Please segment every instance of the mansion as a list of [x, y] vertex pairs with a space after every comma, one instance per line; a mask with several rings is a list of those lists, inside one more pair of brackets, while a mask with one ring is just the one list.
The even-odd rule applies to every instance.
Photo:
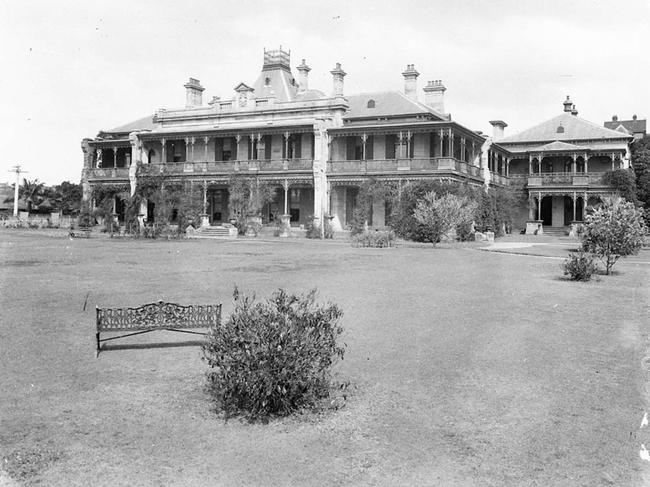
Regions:
[[[512, 227], [531, 230], [549, 226], [564, 227], [583, 219], [585, 207], [611, 191], [601, 180], [607, 170], [629, 167], [629, 145], [633, 138], [629, 133], [602, 127], [578, 117], [575, 107], [568, 96], [559, 115], [516, 135], [504, 136], [505, 121], [492, 120], [493, 133], [490, 137], [454, 122], [444, 107], [445, 86], [440, 80], [428, 81], [418, 94], [418, 72], [412, 64], [403, 71], [403, 91], [345, 94], [345, 70], [338, 62], [331, 71], [332, 83], [328, 94], [308, 86], [310, 68], [304, 60], [292, 70], [289, 52], [281, 50], [264, 51], [262, 70], [253, 84], [238, 83], [231, 98], [214, 97], [204, 105], [200, 80], [192, 78], [185, 84], [186, 107], [159, 110], [153, 115], [98, 134], [96, 138], [82, 140], [84, 159], [82, 181], [85, 202], [92, 202], [93, 186], [125, 184], [134, 195], [140, 177], [163, 174], [168, 180], [198, 185], [203, 189], [204, 225], [220, 225], [229, 221], [229, 184], [236, 176], [253, 176], [275, 188], [273, 200], [262, 209], [265, 224], [284, 214], [294, 227], [330, 216], [334, 230], [346, 229], [352, 220], [360, 185], [369, 178], [405, 185], [413, 181], [433, 179], [463, 182], [482, 187], [524, 186], [529, 198], [529, 205], [519, 211]], [[383, 200], [374, 200], [369, 225], [384, 227], [391, 206]], [[140, 212], [149, 221], [153, 220], [153, 203], [144, 201]], [[115, 195], [114, 212], [122, 219], [124, 215], [124, 203]]]

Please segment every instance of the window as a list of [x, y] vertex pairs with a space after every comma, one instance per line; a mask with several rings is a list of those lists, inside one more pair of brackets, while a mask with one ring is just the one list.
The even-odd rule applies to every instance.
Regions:
[[564, 133], [564, 127], [561, 125], [560, 124], [557, 128], [556, 133]]
[[266, 77], [265, 80], [265, 86], [270, 86], [271, 80], [269, 77]]
[[375, 100], [372, 99], [367, 102], [367, 108], [375, 108]]

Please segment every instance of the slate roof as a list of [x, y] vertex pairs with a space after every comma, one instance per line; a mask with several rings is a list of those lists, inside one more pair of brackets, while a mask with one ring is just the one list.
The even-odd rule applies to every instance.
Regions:
[[[263, 69], [252, 87], [254, 91], [253, 97], [258, 98], [264, 98], [268, 97], [273, 93], [278, 101], [285, 102], [294, 100], [298, 89], [298, 85], [291, 72], [280, 68]], [[266, 80], [268, 77], [268, 85]]]
[[632, 119], [634, 120], [624, 120], [608, 121], [604, 122], [604, 127], [609, 129], [618, 131], [622, 132], [626, 132], [630, 134], [641, 133], [646, 134], [646, 120]]
[[[410, 114], [428, 113], [433, 115], [442, 120], [447, 120], [446, 116], [437, 112], [426, 104], [413, 100], [402, 93], [398, 91], [385, 91], [383, 92], [364, 93], [345, 96], [349, 104], [349, 110], [345, 116], [346, 119], [357, 118], [369, 118], [395, 116]], [[375, 108], [368, 108], [368, 101], [374, 100], [375, 104]]]
[[[611, 139], [630, 139], [631, 135], [608, 129], [568, 113], [564, 113], [526, 130], [499, 140], [498, 144], [512, 144], [528, 142], [537, 142], [584, 140]], [[564, 131], [558, 132], [558, 128], [561, 125]]]
[[110, 130], [103, 131], [101, 132], [108, 133], [129, 133], [133, 131], [148, 129], [150, 130], [154, 128], [153, 120], [153, 116], [151, 114], [150, 116], [142, 118]]

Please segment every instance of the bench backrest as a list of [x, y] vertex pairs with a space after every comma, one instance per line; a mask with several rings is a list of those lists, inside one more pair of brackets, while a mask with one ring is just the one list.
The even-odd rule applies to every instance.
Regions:
[[185, 306], [161, 301], [134, 308], [96, 308], [96, 317], [97, 331], [141, 330], [171, 328], [206, 328], [219, 324], [221, 319], [221, 304], [215, 305], [193, 305]]

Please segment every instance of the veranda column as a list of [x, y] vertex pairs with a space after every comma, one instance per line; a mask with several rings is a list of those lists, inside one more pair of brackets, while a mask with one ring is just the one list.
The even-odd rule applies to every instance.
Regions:
[[[577, 171], [577, 159], [578, 155], [575, 153], [573, 153], [572, 156], [573, 161], [572, 166], [572, 173], [574, 173], [574, 175]], [[575, 213], [574, 215], [574, 221], [575, 219]]]
[[588, 194], [585, 190], [583, 197], [582, 214], [582, 221], [584, 222], [586, 216], [586, 212], [588, 199]]
[[589, 156], [586, 154], [585, 153], [584, 160], [584, 173], [587, 174], [588, 172], [588, 164]]
[[411, 152], [411, 145], [412, 133], [411, 131], [407, 131], [406, 136], [406, 157], [408, 158], [412, 158], [413, 156]]
[[288, 205], [288, 193], [290, 186], [287, 178], [283, 181], [284, 197], [284, 213], [280, 217], [280, 230], [279, 237], [285, 238], [290, 237], [290, 217]]
[[185, 143], [185, 153], [186, 151], [185, 157], [185, 161], [188, 162], [189, 162], [190, 158], [189, 153], [190, 155], [190, 138], [187, 137], [184, 139]]
[[538, 192], [538, 211], [537, 220], [541, 220], [541, 209], [542, 197], [541, 192]]
[[533, 174], [533, 165], [532, 163], [533, 159], [532, 154], [529, 154], [529, 175]]
[[117, 147], [113, 147], [113, 168], [116, 168], [116, 157], [118, 148]]
[[195, 158], [194, 155], [194, 151], [195, 137], [191, 137], [190, 139], [191, 149], [191, 162], [194, 162]]
[[509, 177], [509, 172], [510, 158], [506, 157], [506, 177]]
[[611, 170], [614, 171], [615, 169], [615, 155], [613, 152], [611, 155], [610, 153], [611, 165]]
[[439, 133], [440, 141], [440, 157], [443, 157], [444, 155], [444, 148], [443, 150], [444, 142], [444, 131], [441, 129]]
[[449, 129], [449, 157], [454, 157], [454, 135], [452, 129]]
[[204, 142], [204, 162], [207, 162], [208, 160], [208, 146], [210, 138], [211, 137], [206, 136], [203, 138]]
[[361, 135], [362, 147], [362, 160], [366, 160], [366, 148], [367, 138], [368, 138], [366, 133], [364, 133]]
[[207, 189], [208, 185], [206, 180], [203, 180], [203, 212], [201, 216], [201, 227], [206, 227], [210, 226], [209, 215], [208, 217], [207, 210]]
[[529, 208], [529, 220], [533, 220], [535, 219], [534, 208], [534, 196], [531, 194], [529, 194], [529, 200], [528, 198]]
[[166, 162], [166, 139], [162, 137], [161, 142], [162, 147], [161, 154], [161, 159], [160, 163], [163, 164]]
[[543, 156], [539, 155], [538, 158], [538, 173], [541, 174], [542, 172], [542, 162]]
[[461, 160], [462, 162], [466, 162], [467, 161], [466, 152], [466, 141], [465, 137], [461, 137], [460, 142], [461, 152], [460, 157], [461, 155]]

